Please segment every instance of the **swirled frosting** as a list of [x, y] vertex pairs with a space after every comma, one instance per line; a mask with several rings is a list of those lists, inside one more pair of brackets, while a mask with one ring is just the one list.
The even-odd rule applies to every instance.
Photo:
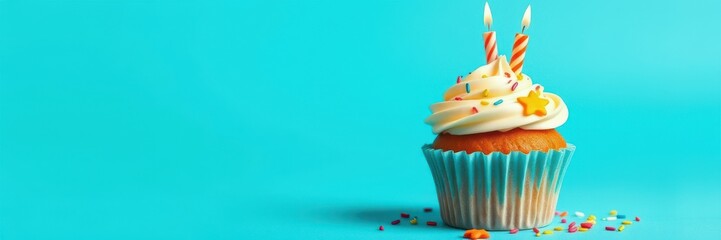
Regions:
[[543, 87], [538, 84], [533, 84], [530, 78], [523, 74], [518, 75], [513, 72], [504, 56], [499, 56], [496, 60], [475, 70], [447, 90], [444, 95], [444, 101], [430, 105], [432, 113], [424, 122], [432, 126], [433, 132], [437, 134], [445, 132], [455, 135], [463, 135], [495, 131], [506, 131], [516, 128], [531, 130], [551, 129], [561, 126], [568, 119], [568, 109], [560, 97], [551, 93], [543, 92]]

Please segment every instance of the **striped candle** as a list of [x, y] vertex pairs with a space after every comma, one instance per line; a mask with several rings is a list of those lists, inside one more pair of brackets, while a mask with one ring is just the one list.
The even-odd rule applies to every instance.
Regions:
[[489, 63], [497, 59], [498, 55], [497, 45], [496, 40], [496, 36], [495, 31], [491, 31], [483, 33], [484, 43], [486, 54], [486, 59], [487, 63]]
[[484, 23], [488, 28], [488, 32], [483, 33], [485, 52], [486, 50], [486, 58], [487, 64], [497, 59], [498, 55], [498, 51], [497, 47], [495, 31], [490, 31], [492, 23], [492, 15], [487, 1], [484, 8]]
[[521, 73], [525, 57], [525, 55], [528, 43], [528, 36], [522, 33], [530, 26], [531, 9], [530, 4], [526, 10], [523, 17], [522, 22], [522, 29], [521, 33], [517, 33], [515, 37], [510, 64], [511, 67], [515, 74], [519, 74]]
[[519, 74], [521, 73], [525, 56], [527, 46], [528, 42], [528, 36], [524, 34], [517, 33], [515, 37], [510, 65], [514, 73]]

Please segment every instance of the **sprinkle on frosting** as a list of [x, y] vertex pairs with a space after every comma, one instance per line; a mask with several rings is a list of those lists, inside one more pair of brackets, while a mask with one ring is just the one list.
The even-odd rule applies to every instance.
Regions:
[[511, 76], [511, 74], [507, 72], [505, 72], [504, 75], [508, 78], [512, 77]]
[[471, 111], [474, 115], [475, 114], [478, 113], [478, 109], [475, 107], [473, 107]]
[[[558, 96], [552, 93], [545, 92], [542, 86], [533, 82], [527, 75], [521, 74], [523, 81], [516, 80], [518, 75], [510, 67], [505, 56], [499, 56], [497, 59], [475, 70], [469, 75], [461, 77], [461, 84], [452, 84], [443, 95], [443, 101], [431, 105], [430, 109], [432, 113], [424, 122], [432, 126], [434, 133], [439, 134], [443, 132], [455, 135], [463, 135], [496, 131], [506, 131], [517, 128], [530, 130], [553, 129], [563, 124], [568, 119], [568, 110], [562, 99]], [[476, 107], [477, 113], [470, 115], [471, 107]], [[537, 96], [528, 96], [534, 91]], [[493, 107], [485, 107], [492, 104], [496, 105]], [[511, 77], [505, 77], [506, 72]]]
[[503, 99], [500, 99], [493, 103], [494, 105], [495, 106], [499, 105], [499, 104], [503, 103]]
[[462, 76], [458, 76], [456, 82], [458, 84], [461, 82], [462, 78]]
[[538, 116], [544, 116], [547, 114], [545, 106], [549, 104], [549, 100], [540, 97], [539, 91], [530, 91], [527, 97], [521, 97], [517, 98], [518, 102], [524, 107], [523, 115], [526, 116], [532, 115], [534, 114]]

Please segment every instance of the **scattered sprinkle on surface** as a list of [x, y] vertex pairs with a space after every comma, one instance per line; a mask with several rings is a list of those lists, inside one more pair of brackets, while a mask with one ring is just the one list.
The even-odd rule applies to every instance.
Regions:
[[[564, 225], [552, 227], [545, 227], [542, 229], [535, 227], [532, 230], [536, 236], [547, 235], [551, 235], [555, 232], [553, 231], [570, 233], [591, 231], [595, 223], [595, 215], [591, 214], [588, 218], [588, 221], [584, 222], [577, 226], [575, 221], [571, 222], [567, 227]], [[490, 238], [490, 233], [483, 229], [473, 229], [465, 231], [464, 238], [475, 239], [486, 239]], [[606, 226], [601, 229], [611, 232], [620, 232], [624, 231], [626, 227], [634, 223], [630, 220], [624, 220], [618, 227], [612, 226]], [[404, 212], [400, 214], [402, 218], [411, 218], [408, 222], [412, 225], [418, 225], [419, 221], [417, 216], [410, 217], [411, 214]], [[626, 215], [613, 214], [613, 210], [610, 215], [614, 215], [613, 216], [601, 218], [605, 221], [610, 221], [615, 220], [619, 217], [625, 219]], [[568, 216], [568, 212], [565, 211], [556, 213], [555, 215], [561, 218], [561, 223], [565, 223], [569, 221], [564, 217]], [[438, 221], [425, 221], [425, 225], [432, 227], [438, 226]], [[509, 230], [509, 234], [516, 234], [522, 231], [516, 228], [515, 228]], [[397, 219], [390, 222], [392, 226], [401, 224], [401, 219]], [[421, 209], [426, 213], [432, 212], [432, 208], [429, 207]], [[384, 225], [380, 225], [377, 229], [380, 231], [385, 231]], [[584, 216], [583, 212], [575, 212], [575, 216]], [[640, 222], [640, 217], [636, 216], [635, 220]], [[476, 107], [472, 107], [474, 111], [477, 111]]]

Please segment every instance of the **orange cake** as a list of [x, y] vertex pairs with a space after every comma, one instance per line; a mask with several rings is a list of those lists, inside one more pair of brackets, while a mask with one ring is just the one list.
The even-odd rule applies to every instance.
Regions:
[[566, 147], [566, 143], [562, 136], [554, 129], [542, 130], [532, 130], [514, 129], [509, 131], [503, 132], [496, 131], [490, 132], [465, 135], [439, 134], [433, 144], [433, 148], [438, 149], [455, 151], [480, 152], [487, 154], [494, 152], [499, 152], [507, 154], [513, 151], [519, 151], [524, 153], [528, 153], [533, 150], [547, 151], [551, 149], [560, 149]]

